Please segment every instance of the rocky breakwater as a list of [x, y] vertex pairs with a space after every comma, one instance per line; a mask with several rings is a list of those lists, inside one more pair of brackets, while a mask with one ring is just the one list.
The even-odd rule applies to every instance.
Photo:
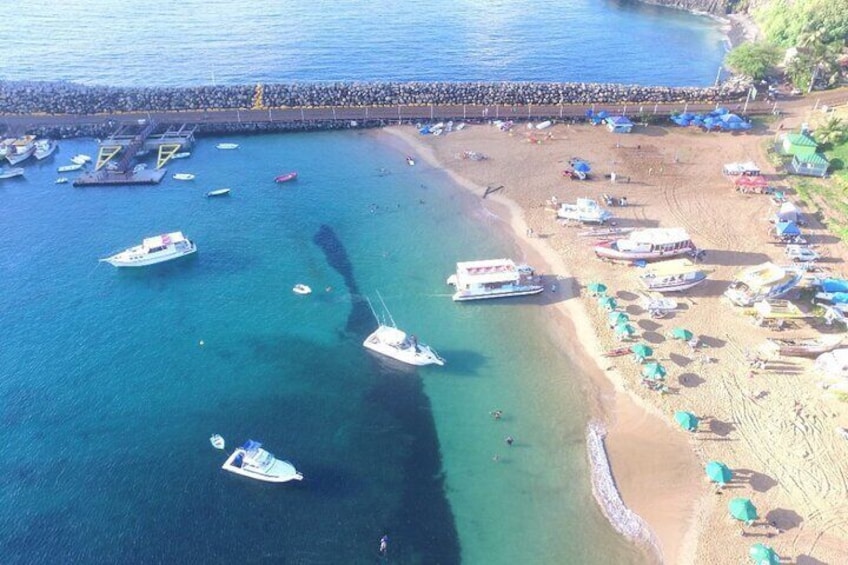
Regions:
[[612, 84], [507, 82], [492, 83], [430, 82], [391, 83], [375, 82], [298, 83], [284, 84], [191, 87], [175, 88], [151, 88], [87, 86], [70, 83], [31, 83], [0, 81], [0, 114], [60, 114], [85, 115], [153, 111], [194, 111], [232, 109], [247, 109], [258, 105], [269, 108], [300, 107], [350, 107], [416, 105], [479, 105], [640, 104], [669, 103], [722, 103], [744, 100], [748, 87], [729, 83], [716, 88], [680, 87], [654, 87]]

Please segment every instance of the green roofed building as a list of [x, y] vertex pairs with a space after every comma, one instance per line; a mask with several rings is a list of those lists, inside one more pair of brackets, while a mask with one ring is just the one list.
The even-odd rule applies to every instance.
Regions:
[[789, 172], [800, 175], [825, 177], [830, 163], [822, 154], [818, 153], [818, 144], [808, 133], [801, 133], [788, 133], [783, 137], [781, 148], [784, 155], [792, 155], [792, 159], [787, 168]]

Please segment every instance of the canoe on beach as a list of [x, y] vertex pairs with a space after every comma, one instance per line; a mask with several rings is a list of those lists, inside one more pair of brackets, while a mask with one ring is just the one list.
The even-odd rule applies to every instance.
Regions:
[[838, 347], [843, 343], [844, 339], [842, 335], [827, 336], [805, 339], [780, 339], [772, 338], [768, 340], [767, 347], [773, 350], [776, 349], [779, 355], [786, 356], [809, 357], [815, 357], [821, 354], [832, 351]]

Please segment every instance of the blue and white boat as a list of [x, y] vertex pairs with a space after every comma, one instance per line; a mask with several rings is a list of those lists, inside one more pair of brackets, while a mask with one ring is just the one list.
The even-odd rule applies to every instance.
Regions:
[[290, 462], [277, 459], [269, 452], [262, 448], [262, 443], [249, 439], [244, 445], [236, 449], [228, 458], [222, 466], [224, 470], [247, 477], [267, 482], [282, 483], [294, 480], [301, 481], [303, 477]]

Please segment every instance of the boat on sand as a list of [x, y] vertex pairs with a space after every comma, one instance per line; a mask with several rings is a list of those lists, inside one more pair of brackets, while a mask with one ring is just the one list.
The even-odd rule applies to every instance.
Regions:
[[834, 350], [841, 346], [844, 340], [843, 335], [835, 335], [833, 336], [820, 336], [812, 338], [800, 339], [784, 339], [770, 338], [767, 343], [766, 347], [773, 350], [776, 350], [779, 355], [786, 356], [814, 357]]

